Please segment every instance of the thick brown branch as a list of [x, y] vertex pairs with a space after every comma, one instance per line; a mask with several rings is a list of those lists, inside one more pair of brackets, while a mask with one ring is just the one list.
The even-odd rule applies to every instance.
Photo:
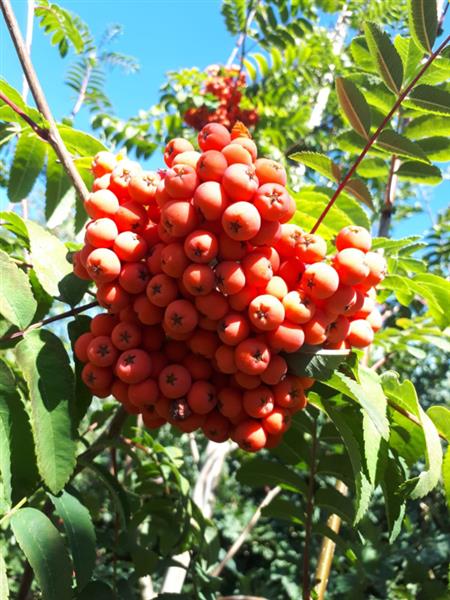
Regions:
[[50, 323], [70, 317], [86, 311], [94, 307], [98, 306], [98, 302], [95, 301], [88, 304], [77, 307], [65, 312], [34, 323], [25, 329], [23, 330], [12, 333], [11, 335], [0, 338], [0, 342], [10, 341], [11, 340], [22, 337], [27, 333], [32, 330], [37, 329], [41, 327]]
[[374, 134], [370, 138], [356, 160], [339, 184], [333, 195], [312, 229], [310, 233], [315, 233], [333, 205], [355, 172], [357, 168], [366, 155], [369, 150], [375, 142], [380, 134], [388, 124], [403, 101], [436, 58], [448, 44], [450, 37], [449, 35], [441, 44], [436, 51], [431, 54], [429, 58], [422, 67], [419, 72], [403, 91], [399, 95], [391, 110], [378, 127]]
[[10, 2], [10, 0], [1, 0], [0, 5], [7, 26], [9, 31], [22, 67], [38, 109], [49, 124], [49, 136], [48, 140], [60, 160], [63, 167], [67, 173], [80, 197], [84, 199], [88, 196], [88, 191], [86, 186], [75, 166], [70, 155], [65, 146], [58, 129], [48, 104], [26, 47]]

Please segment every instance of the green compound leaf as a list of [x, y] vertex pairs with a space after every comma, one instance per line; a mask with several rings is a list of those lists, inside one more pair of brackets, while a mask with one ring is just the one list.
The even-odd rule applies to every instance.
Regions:
[[377, 66], [378, 72], [385, 84], [391, 91], [398, 93], [401, 89], [403, 81], [403, 66], [402, 61], [394, 45], [387, 34], [383, 31], [374, 23], [369, 22], [364, 24], [364, 31], [370, 53], [374, 61]]
[[351, 80], [341, 77], [337, 77], [335, 84], [339, 103], [344, 114], [355, 131], [365, 139], [369, 139], [370, 134], [371, 120], [370, 109], [363, 95], [356, 85]]
[[30, 564], [35, 574], [40, 589], [45, 600], [73, 600], [71, 585], [72, 581], [70, 560], [62, 538], [58, 531], [46, 515], [33, 508], [22, 508], [11, 517], [11, 524], [15, 538]]
[[96, 561], [96, 539], [94, 526], [88, 509], [74, 496], [64, 490], [59, 497], [49, 494], [50, 498], [54, 505], [57, 513], [61, 517], [66, 533], [72, 556], [78, 589], [82, 590], [90, 580]]
[[0, 263], [1, 283], [0, 306], [0, 314], [11, 323], [22, 329], [26, 328], [31, 322], [34, 316], [37, 306], [37, 304], [32, 292], [28, 276], [25, 273], [6, 253], [0, 250]]
[[72, 415], [74, 400], [74, 378], [67, 353], [61, 341], [51, 332], [42, 329], [29, 332], [16, 347], [16, 357], [29, 389], [31, 408], [31, 420], [39, 471], [49, 489], [56, 494], [63, 488], [71, 475], [75, 466], [76, 443], [74, 438]]
[[435, 0], [408, 0], [408, 12], [410, 32], [416, 44], [426, 52], [431, 53], [436, 36], [438, 27], [437, 14], [437, 6]]
[[9, 177], [8, 186], [8, 197], [11, 202], [19, 202], [28, 196], [32, 189], [43, 167], [47, 150], [47, 144], [35, 134], [26, 132], [19, 137], [16, 147]]

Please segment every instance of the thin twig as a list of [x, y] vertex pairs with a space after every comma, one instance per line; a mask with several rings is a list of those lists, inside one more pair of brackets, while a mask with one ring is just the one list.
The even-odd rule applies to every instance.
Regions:
[[250, 5], [246, 20], [244, 27], [244, 30], [241, 32], [235, 45], [226, 63], [227, 68], [231, 67], [240, 49], [243, 45], [247, 36], [248, 29], [256, 14], [257, 6], [258, 2], [252, 10]]
[[8, 520], [26, 503], [28, 499], [27, 497], [24, 497], [3, 516], [0, 521], [0, 526], [4, 524], [4, 522]]
[[315, 233], [333, 205], [343, 190], [361, 162], [364, 158], [371, 147], [375, 142], [380, 134], [389, 122], [403, 101], [436, 58], [448, 44], [450, 36], [448, 36], [440, 45], [435, 52], [432, 53], [429, 58], [422, 67], [419, 72], [403, 91], [399, 95], [391, 110], [378, 127], [374, 134], [370, 138], [356, 160], [339, 184], [336, 190], [315, 224], [311, 230], [311, 233]]
[[9, 341], [23, 336], [30, 331], [41, 327], [50, 323], [70, 317], [75, 316], [92, 308], [98, 306], [98, 302], [92, 302], [87, 304], [74, 308], [70, 310], [37, 322], [22, 330], [12, 333], [11, 335], [0, 338], [0, 342]]
[[88, 64], [81, 84], [78, 96], [71, 112], [71, 117], [74, 118], [81, 108], [85, 100], [86, 96], [87, 89], [90, 79], [92, 72], [92, 68], [91, 64]]
[[103, 451], [110, 441], [118, 437], [123, 426], [128, 416], [128, 414], [122, 406], [120, 406], [111, 421], [107, 431], [101, 434], [95, 442], [84, 452], [78, 456], [77, 462], [77, 466], [74, 472], [74, 476], [80, 473], [85, 467], [85, 466], [93, 461], [99, 453]]
[[192, 458], [195, 464], [196, 464], [197, 466], [200, 461], [200, 455], [197, 443], [195, 438], [195, 434], [192, 432], [190, 433], [189, 434], [189, 441]]
[[[35, 0], [27, 0], [27, 15], [26, 26], [25, 41], [25, 45], [28, 55], [32, 56], [31, 55], [31, 49], [33, 37], [34, 19]], [[29, 86], [25, 74], [23, 74], [22, 87], [22, 98], [26, 103], [29, 90]]]
[[302, 596], [303, 600], [310, 600], [310, 549], [312, 534], [312, 527], [314, 504], [314, 493], [316, 469], [317, 437], [317, 419], [315, 419], [313, 425], [311, 445], [310, 469], [310, 473], [307, 496], [305, 513], [306, 517], [305, 522], [305, 538], [303, 556]]
[[394, 200], [395, 196], [398, 179], [396, 171], [400, 163], [399, 159], [394, 154], [391, 158], [387, 183], [385, 192], [384, 205], [382, 210], [379, 224], [378, 235], [380, 237], [388, 237], [393, 211]]
[[76, 168], [60, 134], [45, 96], [27, 50], [13, 10], [11, 6], [10, 0], [1, 0], [0, 4], [5, 20], [32, 94], [35, 100], [38, 109], [49, 124], [49, 135], [48, 139], [81, 199], [85, 199], [88, 195], [88, 191], [84, 182]]
[[28, 124], [39, 137], [45, 141], [49, 141], [50, 133], [48, 129], [40, 127], [36, 122], [32, 119], [18, 106], [0, 90], [0, 99], [6, 104]]
[[235, 541], [231, 546], [222, 560], [212, 571], [211, 574], [214, 577], [218, 577], [221, 573], [228, 562], [234, 557], [246, 540], [248, 536], [253, 529], [255, 527], [261, 516], [262, 510], [271, 503], [274, 498], [281, 492], [281, 487], [277, 486], [268, 491], [268, 492], [257, 508], [252, 516], [244, 528]]
[[[317, 566], [315, 576], [316, 584], [314, 589], [317, 595], [317, 600], [324, 600], [326, 590], [329, 578], [332, 563], [336, 544], [329, 537], [325, 536], [323, 540]], [[335, 514], [331, 514], [327, 521], [327, 527], [336, 534], [338, 534], [341, 526], [341, 518]], [[335, 488], [337, 491], [345, 496], [348, 494], [348, 488], [343, 482], [338, 480], [336, 483]]]
[[34, 574], [32, 568], [27, 560], [24, 567], [20, 585], [17, 595], [17, 600], [27, 600], [30, 588], [33, 580]]

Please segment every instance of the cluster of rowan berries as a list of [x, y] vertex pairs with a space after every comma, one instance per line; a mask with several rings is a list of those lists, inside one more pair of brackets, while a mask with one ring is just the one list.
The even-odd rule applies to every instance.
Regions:
[[146, 173], [135, 163], [102, 151], [94, 158], [93, 169], [96, 179], [84, 206], [92, 220], [87, 224], [84, 247], [74, 257], [74, 273], [97, 284], [98, 303], [109, 311], [92, 318], [90, 331], [76, 340], [75, 355], [85, 364], [81, 378], [97, 397], [112, 395], [132, 413], [142, 413], [145, 425], [153, 429], [167, 422], [188, 433], [200, 428], [208, 438], [221, 443], [230, 437], [249, 452], [276, 445], [289, 426], [292, 415], [306, 405], [305, 391], [314, 383], [312, 379], [290, 375], [283, 354], [297, 352], [304, 343], [332, 348], [365, 347], [382, 323], [374, 302], [374, 289], [386, 272], [384, 258], [371, 250], [371, 235], [362, 227], [346, 227], [336, 236], [337, 253], [327, 260], [327, 243], [318, 235], [305, 233], [298, 225], [288, 223], [297, 207], [286, 189], [286, 172], [282, 165], [265, 158], [257, 158], [257, 147], [240, 125], [230, 131], [220, 124], [207, 124], [198, 135], [199, 152], [184, 138], [170, 140], [163, 156], [168, 169]]
[[196, 108], [192, 107], [185, 112], [184, 119], [187, 124], [197, 130], [201, 130], [207, 123], [219, 123], [229, 128], [238, 120], [248, 127], [256, 124], [258, 120], [258, 115], [256, 109], [245, 109], [240, 107], [240, 103], [242, 98], [242, 90], [246, 84], [246, 78], [245, 74], [238, 66], [224, 67], [217, 65], [212, 65], [207, 68], [208, 77], [204, 85], [203, 92], [210, 94], [218, 98], [219, 102], [217, 108], [211, 109], [204, 105]]

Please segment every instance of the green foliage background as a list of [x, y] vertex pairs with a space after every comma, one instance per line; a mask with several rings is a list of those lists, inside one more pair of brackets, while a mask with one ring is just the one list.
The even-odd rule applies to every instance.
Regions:
[[[437, 185], [442, 179], [442, 167], [450, 157], [450, 55], [448, 46], [428, 69], [358, 167], [319, 231], [330, 242], [341, 227], [353, 223], [371, 228], [388, 261], [389, 273], [377, 294], [386, 322], [362, 364], [360, 352], [336, 358], [304, 353], [294, 358], [292, 369], [316, 378], [307, 411], [298, 416], [279, 448], [253, 457], [235, 449], [227, 457], [214, 493], [213, 516], [204, 515], [193, 500], [193, 490], [208, 458], [206, 442], [198, 435], [194, 441], [165, 428], [150, 436], [133, 417], [124, 417], [115, 403], [91, 397], [81, 383], [79, 366], [72, 361], [70, 343], [90, 326], [83, 308], [91, 302], [88, 287], [71, 274], [70, 258], [87, 216], [52, 148], [0, 99], [0, 184], [7, 189], [11, 209], [1, 214], [0, 265], [3, 281], [0, 302], [0, 525], [0, 598], [66, 600], [149, 598], [149, 575], [157, 595], [169, 567], [177, 564], [183, 551], [189, 554], [186, 581], [180, 594], [160, 594], [158, 598], [210, 599], [238, 593], [283, 600], [301, 597], [304, 544], [310, 544], [311, 562], [306, 565], [312, 582], [324, 534], [336, 541], [336, 552], [326, 598], [448, 599], [450, 456], [447, 449], [450, 430], [448, 349], [450, 316], [448, 210], [422, 238], [390, 239], [391, 223], [415, 213], [418, 184]], [[252, 41], [252, 49], [241, 56], [248, 80], [243, 103], [258, 110], [259, 122], [253, 133], [262, 154], [284, 162], [289, 169], [291, 191], [297, 202], [296, 222], [307, 229], [314, 225], [344, 175], [432, 51], [442, 42], [433, 0], [387, 1], [223, 0], [222, 13], [229, 32]], [[34, 15], [58, 53], [72, 62], [66, 84], [79, 95], [70, 115], [57, 127], [87, 186], [91, 185], [90, 158], [105, 147], [144, 159], [160, 152], [169, 136], [196, 137], [180, 117], [189, 106], [215, 101], [201, 94], [206, 74], [190, 66], [162, 82], [159, 103], [125, 119], [114, 115], [104, 87], [107, 64], [133, 72], [139, 67], [134, 58], [108, 49], [119, 28], [111, 27], [100, 41], [94, 40], [87, 24], [61, 6], [40, 0]], [[212, 572], [272, 487], [281, 487], [242, 547], [217, 578]], [[46, 120], [5, 81], [0, 80], [0, 90], [43, 129]], [[84, 108], [91, 112], [91, 132], [75, 129], [77, 113]], [[39, 219], [32, 221], [20, 209], [24, 199], [38, 203]], [[328, 530], [327, 517], [334, 512], [343, 519], [339, 536]], [[52, 216], [64, 204], [70, 219], [52, 228]], [[396, 174], [394, 213], [386, 200], [386, 189]], [[68, 320], [33, 327], [68, 310]], [[45, 181], [45, 200], [34, 194], [37, 180]], [[336, 25], [326, 28], [318, 22], [324, 11]], [[326, 95], [318, 121], [312, 122], [315, 106]], [[348, 496], [334, 489], [337, 479], [348, 485]]]

